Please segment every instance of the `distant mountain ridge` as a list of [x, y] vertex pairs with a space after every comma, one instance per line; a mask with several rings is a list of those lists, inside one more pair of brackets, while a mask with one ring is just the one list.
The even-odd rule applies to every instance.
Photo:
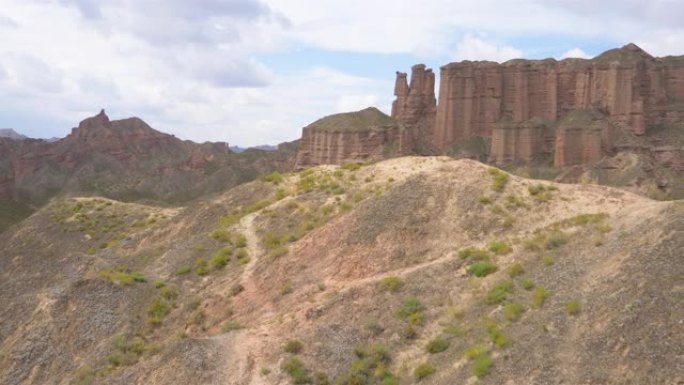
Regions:
[[22, 134], [21, 134], [10, 128], [3, 128], [5, 129], [0, 129], [0, 137], [4, 138], [8, 138], [18, 140], [28, 139], [28, 137]]

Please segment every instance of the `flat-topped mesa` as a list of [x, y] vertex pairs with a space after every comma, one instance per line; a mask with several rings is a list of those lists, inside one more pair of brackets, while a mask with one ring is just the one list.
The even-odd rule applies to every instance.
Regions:
[[299, 169], [310, 166], [325, 164], [338, 164], [361, 161], [378, 160], [393, 156], [408, 155], [413, 147], [413, 133], [394, 119], [375, 108], [371, 107], [360, 111], [330, 115], [304, 127], [298, 150], [295, 167]]
[[436, 110], [435, 87], [435, 74], [423, 64], [413, 65], [411, 74], [410, 85], [407, 82], [407, 73], [396, 72], [395, 92], [396, 100], [393, 102], [391, 116], [399, 122], [419, 127], [426, 130], [429, 135], [433, 128]]
[[[634, 44], [629, 44], [621, 48], [607, 51], [593, 59], [537, 60], [516, 59], [503, 63], [484, 61], [464, 61], [441, 66], [439, 99], [436, 109], [430, 107], [427, 86], [432, 73], [427, 74], [423, 65], [413, 66], [411, 87], [406, 86], [406, 74], [398, 72], [392, 116], [407, 124], [418, 124], [429, 129], [427, 136], [436, 147], [446, 151], [456, 143], [472, 137], [492, 138], [490, 161], [501, 163], [519, 160], [527, 161], [541, 154], [565, 149], [566, 155], [555, 156], [557, 166], [590, 162], [597, 157], [594, 150], [587, 151], [593, 155], [579, 156], [573, 152], [582, 151], [587, 146], [606, 150], [609, 146], [589, 142], [593, 134], [581, 140], [581, 145], [568, 145], [567, 134], [575, 131], [568, 129], [556, 130], [556, 122], [575, 111], [593, 109], [603, 114], [607, 121], [636, 135], [645, 135], [649, 127], [684, 120], [684, 57], [655, 58]], [[564, 144], [549, 145], [549, 140], [565, 140]], [[530, 123], [524, 123], [537, 118], [544, 124]]]

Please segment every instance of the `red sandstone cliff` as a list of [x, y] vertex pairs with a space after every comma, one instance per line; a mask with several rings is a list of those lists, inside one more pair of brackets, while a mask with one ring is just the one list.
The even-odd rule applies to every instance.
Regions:
[[[461, 140], [476, 136], [492, 138], [490, 161], [497, 163], [516, 161], [530, 161], [541, 155], [553, 152], [556, 166], [593, 163], [611, 150], [610, 140], [606, 137], [609, 125], [628, 130], [637, 135], [644, 135], [650, 127], [684, 120], [684, 57], [655, 58], [632, 43], [619, 49], [610, 50], [590, 60], [577, 59], [555, 60], [512, 60], [504, 63], [463, 61], [441, 67], [439, 102], [435, 110], [430, 101], [430, 89], [425, 89], [434, 75], [422, 65], [413, 68], [410, 88], [406, 84], [406, 74], [398, 73], [395, 90], [396, 100], [391, 114], [394, 118], [409, 125], [417, 124], [426, 129], [434, 145], [444, 150]], [[592, 109], [605, 115], [606, 123], [592, 123], [591, 127], [558, 126], [557, 122], [572, 113]]]
[[411, 153], [413, 146], [413, 136], [411, 131], [377, 109], [372, 107], [360, 111], [333, 115], [325, 117], [304, 128], [300, 142], [295, 168], [324, 164], [341, 164], [347, 162], [375, 160], [379, 160], [387, 157], [405, 155]]

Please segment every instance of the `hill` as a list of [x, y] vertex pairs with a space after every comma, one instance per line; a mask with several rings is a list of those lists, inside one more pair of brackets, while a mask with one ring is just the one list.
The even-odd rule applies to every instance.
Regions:
[[15, 206], [40, 207], [56, 196], [102, 196], [124, 201], [175, 204], [189, 201], [252, 180], [259, 174], [292, 168], [294, 153], [287, 145], [276, 151], [249, 150], [238, 154], [230, 152], [226, 143], [193, 143], [155, 130], [138, 118], [111, 121], [103, 110], [98, 115], [85, 119], [66, 137], [54, 142], [39, 140], [21, 140], [0, 139], [0, 200]]
[[0, 235], [0, 278], [0, 382], [7, 384], [303, 384], [404, 384], [420, 383], [545, 384], [676, 384], [683, 381], [681, 282], [684, 241], [684, 203], [656, 201], [604, 186], [560, 184], [517, 177], [474, 161], [435, 157], [405, 157], [368, 165], [322, 166], [287, 175], [275, 173], [181, 207], [167, 208], [95, 198], [56, 199], [19, 225]]

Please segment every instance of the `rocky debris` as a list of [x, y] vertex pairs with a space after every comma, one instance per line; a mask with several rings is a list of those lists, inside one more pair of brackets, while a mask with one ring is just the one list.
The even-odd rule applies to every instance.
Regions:
[[413, 146], [413, 132], [375, 108], [371, 107], [360, 111], [333, 115], [325, 117], [304, 128], [298, 151], [295, 168], [301, 168], [314, 165], [329, 164], [340, 164], [348, 162], [360, 162], [372, 160], [378, 160], [389, 157], [409, 154]]

